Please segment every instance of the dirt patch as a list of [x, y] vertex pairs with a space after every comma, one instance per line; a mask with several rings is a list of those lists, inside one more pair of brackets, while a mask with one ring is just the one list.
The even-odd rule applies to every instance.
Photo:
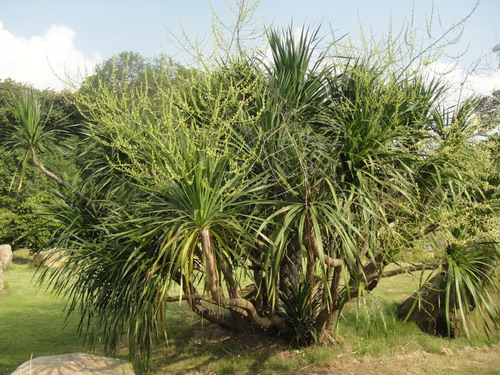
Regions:
[[382, 374], [393, 375], [415, 375], [426, 374], [430, 375], [459, 374], [475, 374], [490, 375], [500, 374], [500, 345], [490, 347], [476, 348], [466, 348], [459, 351], [455, 351], [445, 348], [438, 354], [419, 351], [410, 354], [380, 357], [367, 356], [359, 359], [350, 359], [344, 358], [318, 366], [302, 369], [298, 374], [305, 375], [334, 374], [339, 375], [377, 375]]

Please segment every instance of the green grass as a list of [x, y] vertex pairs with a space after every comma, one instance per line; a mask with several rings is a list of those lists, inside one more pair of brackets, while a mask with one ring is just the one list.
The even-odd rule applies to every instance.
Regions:
[[[394, 318], [396, 304], [378, 301], [382, 305], [380, 313], [356, 312], [355, 306], [351, 305], [345, 311], [337, 334], [341, 344], [329, 346], [314, 346], [302, 349], [291, 348], [275, 337], [258, 334], [251, 335], [231, 334], [212, 325], [201, 327], [197, 319], [190, 317], [187, 325], [178, 330], [178, 325], [171, 332], [169, 345], [156, 353], [155, 372], [159, 374], [197, 373], [206, 374], [285, 374], [298, 373], [310, 367], [325, 365], [340, 358], [360, 359], [367, 356], [380, 358], [417, 353], [441, 353], [445, 350], [456, 352], [467, 347], [481, 347], [499, 342], [498, 337], [490, 340], [483, 336], [475, 336], [470, 339], [461, 338], [452, 340], [430, 336], [422, 332], [413, 324], [403, 325]], [[175, 315], [172, 320], [177, 320], [179, 316]], [[443, 361], [448, 360], [440, 354]], [[178, 320], [180, 326], [184, 321]], [[370, 301], [366, 304], [375, 303]]]
[[[337, 332], [339, 344], [328, 346], [314, 346], [302, 349], [296, 349], [287, 345], [277, 337], [260, 334], [231, 334], [208, 323], [203, 327], [198, 319], [190, 315], [185, 326], [185, 317], [178, 314], [178, 310], [170, 316], [170, 345], [156, 352], [155, 369], [158, 374], [192, 373], [197, 374], [283, 374], [299, 373], [309, 368], [328, 364], [339, 359], [347, 359], [358, 360], [365, 357], [388, 358], [407, 355], [411, 356], [415, 353], [439, 353], [437, 366], [450, 360], [442, 355], [443, 351], [456, 353], [464, 348], [489, 346], [500, 342], [500, 335], [489, 338], [477, 331], [469, 339], [465, 338], [450, 339], [432, 336], [422, 332], [412, 323], [403, 324], [396, 319], [395, 314], [398, 304], [414, 292], [420, 275], [402, 275], [382, 280], [379, 288], [364, 298], [350, 303], [343, 312]], [[468, 370], [470, 363], [459, 374], [475, 374]], [[424, 367], [423, 373], [430, 370]]]
[[[337, 334], [340, 344], [328, 346], [314, 346], [303, 349], [291, 348], [278, 337], [258, 333], [230, 333], [211, 324], [204, 322], [190, 312], [185, 304], [171, 304], [167, 316], [168, 344], [156, 350], [153, 368], [156, 374], [176, 374], [180, 373], [207, 374], [282, 374], [299, 373], [308, 369], [348, 360], [360, 360], [368, 356], [387, 361], [393, 356], [410, 355], [417, 353], [442, 353], [443, 349], [456, 352], [468, 347], [480, 347], [500, 342], [498, 335], [490, 339], [480, 334], [473, 335], [470, 339], [462, 338], [452, 340], [430, 336], [422, 332], [413, 324], [402, 324], [394, 318], [397, 304], [414, 291], [416, 279], [410, 276], [403, 275], [394, 278], [382, 280], [380, 287], [364, 299], [352, 302], [343, 312]], [[35, 270], [26, 260], [27, 253], [21, 256], [16, 252], [15, 264], [5, 271], [6, 291], [0, 297], [0, 375], [9, 374], [19, 365], [33, 357], [83, 351], [88, 352], [76, 333], [77, 319], [65, 323], [64, 300], [53, 296], [38, 287], [33, 277]], [[474, 364], [467, 363], [459, 374], [474, 373]], [[444, 356], [438, 355], [438, 361], [450, 361]], [[122, 350], [119, 355], [126, 358], [126, 352]]]
[[35, 270], [20, 254], [16, 252], [15, 264], [4, 270], [4, 277], [6, 285], [6, 289], [0, 297], [0, 375], [8, 374], [25, 361], [40, 356], [85, 351], [82, 341], [76, 336], [76, 321], [65, 322], [64, 300], [53, 296], [45, 292], [44, 288], [38, 288], [33, 277]]

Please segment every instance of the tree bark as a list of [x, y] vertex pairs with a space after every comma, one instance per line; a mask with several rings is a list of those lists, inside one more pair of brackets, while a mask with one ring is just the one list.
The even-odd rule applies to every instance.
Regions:
[[35, 151], [32, 147], [31, 151], [32, 159], [34, 163], [41, 172], [53, 180], [59, 185], [67, 189], [76, 195], [80, 199], [84, 200], [86, 203], [90, 200], [82, 194], [71, 185], [47, 169], [45, 167], [38, 159]]
[[333, 327], [333, 323], [338, 316], [338, 310], [341, 305], [339, 289], [340, 279], [342, 268], [341, 264], [333, 268], [334, 270], [330, 287], [331, 302], [327, 306], [321, 310], [316, 319], [315, 328], [319, 338], [319, 341], [323, 341], [326, 334]]
[[313, 304], [312, 299], [313, 297], [312, 292], [315, 288], [315, 269], [316, 253], [315, 249], [316, 245], [311, 221], [309, 213], [308, 213], [304, 224], [305, 228], [306, 237], [308, 244], [308, 254], [306, 272], [306, 280], [309, 285], [311, 293], [310, 299], [310, 303], [311, 309]]
[[274, 314], [264, 317], [260, 316], [254, 306], [251, 302], [239, 297], [227, 298], [223, 298], [220, 291], [220, 286], [217, 269], [210, 236], [209, 228], [202, 228], [201, 234], [202, 249], [205, 261], [206, 286], [211, 298], [207, 298], [202, 296], [197, 296], [203, 300], [225, 308], [238, 312], [244, 310], [252, 323], [264, 329], [276, 327], [282, 330], [286, 328], [284, 322]]
[[206, 286], [208, 291], [214, 300], [218, 303], [221, 299], [220, 291], [218, 274], [215, 260], [213, 252], [209, 229], [207, 228], [203, 228], [200, 233], [201, 237], [201, 242], [204, 259], [205, 272], [206, 282]]

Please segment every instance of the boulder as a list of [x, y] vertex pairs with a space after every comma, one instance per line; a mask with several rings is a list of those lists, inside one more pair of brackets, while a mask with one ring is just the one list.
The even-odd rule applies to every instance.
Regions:
[[[401, 320], [407, 320], [415, 322], [418, 327], [425, 332], [439, 336], [449, 336], [452, 338], [462, 336], [462, 320], [460, 314], [454, 307], [456, 303], [453, 292], [450, 297], [450, 305], [449, 318], [450, 322], [449, 331], [446, 315], [446, 275], [443, 271], [432, 278], [420, 288], [420, 290], [405, 300], [397, 309], [397, 317]], [[473, 301], [469, 301], [469, 311], [474, 309]]]
[[[448, 274], [443, 271], [434, 276], [420, 287], [419, 291], [415, 293], [407, 299], [398, 307], [397, 314], [398, 319], [403, 320], [407, 320], [415, 322], [420, 329], [428, 333], [441, 336], [459, 337], [464, 335], [464, 324], [468, 325], [473, 317], [468, 313], [472, 313], [476, 308], [477, 297], [468, 290], [466, 285], [461, 286], [461, 291], [462, 301], [458, 301], [455, 286], [455, 282], [452, 280], [449, 296], [447, 297]], [[484, 283], [483, 287], [488, 288], [488, 278], [493, 277], [492, 275], [497, 266], [494, 262], [495, 257], [494, 252], [492, 256], [488, 255], [490, 261], [477, 262], [475, 273], [477, 280]], [[447, 302], [448, 299], [449, 308], [448, 315], [446, 310]], [[459, 306], [462, 306], [461, 311]]]
[[132, 365], [128, 362], [113, 358], [103, 357], [82, 353], [73, 353], [60, 355], [38, 357], [24, 363], [14, 371], [11, 375], [29, 375], [33, 374], [42, 375], [106, 375], [134, 375], [134, 371]]
[[0, 245], [0, 266], [7, 267], [12, 263], [13, 254], [12, 251], [11, 246], [7, 244], [3, 244], [5, 245]]
[[49, 267], [59, 267], [64, 266], [68, 259], [65, 253], [61, 250], [55, 248], [50, 250], [42, 251], [38, 252], [35, 256], [34, 260], [34, 264], [37, 266], [41, 265]]

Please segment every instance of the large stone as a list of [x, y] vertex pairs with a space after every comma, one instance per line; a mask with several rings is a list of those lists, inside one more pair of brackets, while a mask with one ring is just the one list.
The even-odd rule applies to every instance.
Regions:
[[445, 290], [446, 278], [444, 272], [434, 277], [420, 288], [420, 290], [405, 300], [398, 308], [397, 315], [400, 320], [407, 320], [415, 322], [423, 331], [436, 335], [446, 336], [448, 333], [448, 328], [446, 319], [445, 302]]
[[92, 355], [84, 353], [73, 353], [69, 354], [38, 357], [26, 362], [16, 369], [11, 375], [95, 375], [134, 375], [133, 367], [130, 363], [117, 359]]
[[3, 291], [4, 287], [4, 280], [3, 273], [3, 269], [0, 265], [0, 294]]
[[[446, 275], [443, 271], [432, 278], [420, 288], [420, 290], [405, 300], [397, 309], [397, 319], [413, 321], [423, 331], [434, 335], [455, 337], [463, 335], [461, 314], [455, 309], [456, 304], [455, 295], [452, 293], [449, 298], [450, 309], [449, 314], [449, 332], [446, 314]], [[475, 307], [471, 300], [468, 304], [468, 311], [472, 311]]]
[[[426, 332], [436, 335], [445, 336], [456, 337], [464, 335], [464, 324], [468, 325], [472, 316], [468, 313], [472, 313], [476, 308], [476, 300], [473, 294], [468, 290], [466, 285], [461, 287], [462, 289], [460, 293], [462, 300], [458, 301], [454, 281], [451, 285], [449, 296], [447, 296], [448, 275], [443, 271], [434, 276], [420, 287], [419, 291], [415, 293], [407, 299], [398, 307], [397, 316], [400, 320], [407, 320], [415, 322], [419, 328]], [[496, 264], [482, 261], [479, 265], [475, 272], [478, 281], [484, 283], [483, 287], [487, 288], [487, 281], [492, 275], [496, 268]], [[448, 312], [446, 310], [446, 305], [450, 306]], [[489, 259], [495, 259], [493, 255]], [[462, 305], [462, 309], [458, 308]]]
[[0, 245], [0, 266], [7, 267], [12, 263], [12, 258], [13, 256], [11, 246], [7, 244], [3, 244], [5, 245]]
[[49, 249], [51, 250], [41, 251], [36, 254], [34, 260], [34, 264], [37, 266], [41, 265], [49, 267], [59, 267], [64, 266], [68, 259], [66, 255], [63, 251], [56, 249]]

